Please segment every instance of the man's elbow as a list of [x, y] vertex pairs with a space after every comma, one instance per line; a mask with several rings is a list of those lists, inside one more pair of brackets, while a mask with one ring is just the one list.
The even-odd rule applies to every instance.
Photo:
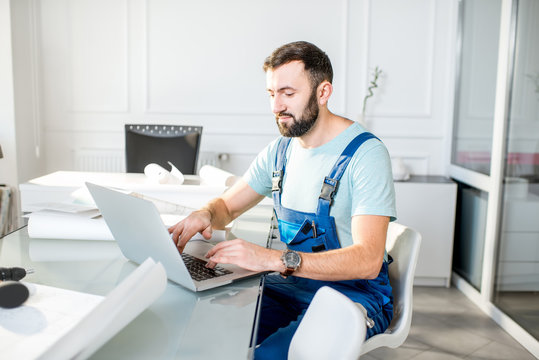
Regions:
[[381, 270], [383, 262], [383, 258], [382, 260], [373, 260], [372, 264], [368, 267], [366, 274], [367, 275], [363, 278], [367, 280], [372, 280], [378, 277], [379, 274]]

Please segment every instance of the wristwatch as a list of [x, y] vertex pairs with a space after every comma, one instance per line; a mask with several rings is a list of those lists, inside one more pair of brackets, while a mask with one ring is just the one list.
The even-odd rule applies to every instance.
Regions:
[[295, 251], [287, 249], [283, 253], [281, 257], [281, 259], [286, 269], [280, 274], [284, 277], [286, 277], [290, 275], [299, 268], [299, 267], [301, 263], [301, 257], [299, 253]]

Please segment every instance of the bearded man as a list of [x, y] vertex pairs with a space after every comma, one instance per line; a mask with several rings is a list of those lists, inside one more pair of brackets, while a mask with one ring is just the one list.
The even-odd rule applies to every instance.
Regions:
[[273, 197], [275, 214], [279, 225], [280, 240], [286, 243], [287, 249], [283, 251], [265, 248], [241, 239], [220, 242], [207, 253], [209, 268], [218, 263], [231, 263], [250, 270], [281, 273], [266, 276], [262, 300], [255, 359], [286, 359], [290, 342], [316, 291], [323, 286], [329, 286], [341, 292], [364, 307], [369, 325], [367, 337], [385, 331], [393, 316], [393, 300], [387, 272], [389, 260], [385, 247], [388, 223], [396, 219], [395, 199], [389, 154], [383, 143], [357, 123], [332, 113], [328, 108], [328, 102], [333, 91], [332, 80], [333, 72], [330, 60], [324, 52], [311, 43], [301, 41], [287, 44], [278, 48], [265, 60], [263, 68], [266, 73], [266, 84], [272, 111], [282, 136], [274, 140], [258, 155], [240, 181], [223, 194], [169, 229], [173, 239], [181, 252], [189, 239], [198, 232], [209, 239], [213, 229], [222, 229], [231, 221], [266, 197]]

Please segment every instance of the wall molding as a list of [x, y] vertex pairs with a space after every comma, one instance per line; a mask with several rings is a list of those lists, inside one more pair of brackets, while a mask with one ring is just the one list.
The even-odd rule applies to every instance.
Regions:
[[[424, 103], [425, 108], [418, 111], [402, 112], [380, 111], [367, 112], [368, 117], [379, 118], [411, 117], [416, 118], [429, 119], [433, 117], [432, 110], [434, 81], [434, 77], [436, 42], [436, 25], [437, 1], [423, 1], [430, 6], [429, 11], [429, 19], [428, 26], [429, 30], [426, 35], [428, 36], [426, 43], [429, 45], [426, 51], [428, 68], [426, 72], [428, 77], [425, 80], [425, 95], [427, 98]], [[371, 50], [372, 26], [372, 22], [369, 21], [367, 25], [368, 27], [367, 32], [369, 35], [369, 42], [367, 46], [366, 65], [365, 78], [368, 85], [370, 78], [370, 68], [375, 69], [370, 65], [374, 62], [370, 56], [373, 52]], [[369, 5], [367, 7], [369, 14], [369, 19], [373, 19], [372, 8], [372, 0], [368, 0]]]
[[[69, 1], [66, 2], [66, 7], [67, 45], [69, 68], [67, 79], [68, 81], [67, 87], [68, 105], [67, 113], [109, 114], [128, 113], [130, 108], [129, 103], [130, 85], [129, 60], [131, 52], [130, 50], [129, 35], [130, 24], [129, 13], [129, 0], [121, 0], [124, 10], [123, 40], [125, 48], [122, 70], [125, 81], [123, 84], [123, 96], [122, 104], [115, 105], [118, 110], [106, 110], [77, 108], [73, 95], [75, 92], [73, 75], [75, 71], [74, 56], [74, 52], [75, 44], [73, 27], [76, 25], [73, 22], [73, 8], [77, 3]], [[94, 1], [86, 0], [94, 6], [98, 6]], [[106, 12], [106, 8], [102, 11]]]
[[33, 137], [33, 145], [36, 159], [41, 157], [41, 130], [42, 126], [41, 107], [41, 98], [40, 94], [41, 82], [41, 76], [39, 64], [39, 60], [41, 57], [41, 51], [40, 53], [41, 44], [38, 32], [39, 24], [38, 15], [40, 2], [37, 0], [31, 0], [28, 8], [29, 12], [30, 40], [30, 58], [31, 88], [33, 100], [31, 104], [32, 111]]

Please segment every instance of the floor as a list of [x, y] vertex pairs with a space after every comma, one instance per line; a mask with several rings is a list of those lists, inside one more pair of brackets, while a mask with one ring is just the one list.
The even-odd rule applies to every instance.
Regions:
[[362, 356], [360, 360], [379, 360], [386, 359], [397, 360], [411, 359], [418, 360], [427, 359], [446, 360], [465, 359], [469, 360], [492, 359], [502, 359], [523, 360], [536, 358], [526, 350], [491, 319], [480, 310], [456, 288], [420, 287], [414, 287], [414, 310], [411, 329], [408, 337], [405, 343], [397, 349], [381, 348], [372, 351]]
[[539, 292], [535, 291], [533, 292], [498, 292], [494, 302], [496, 306], [522, 326], [522, 327], [534, 337], [539, 339]]

